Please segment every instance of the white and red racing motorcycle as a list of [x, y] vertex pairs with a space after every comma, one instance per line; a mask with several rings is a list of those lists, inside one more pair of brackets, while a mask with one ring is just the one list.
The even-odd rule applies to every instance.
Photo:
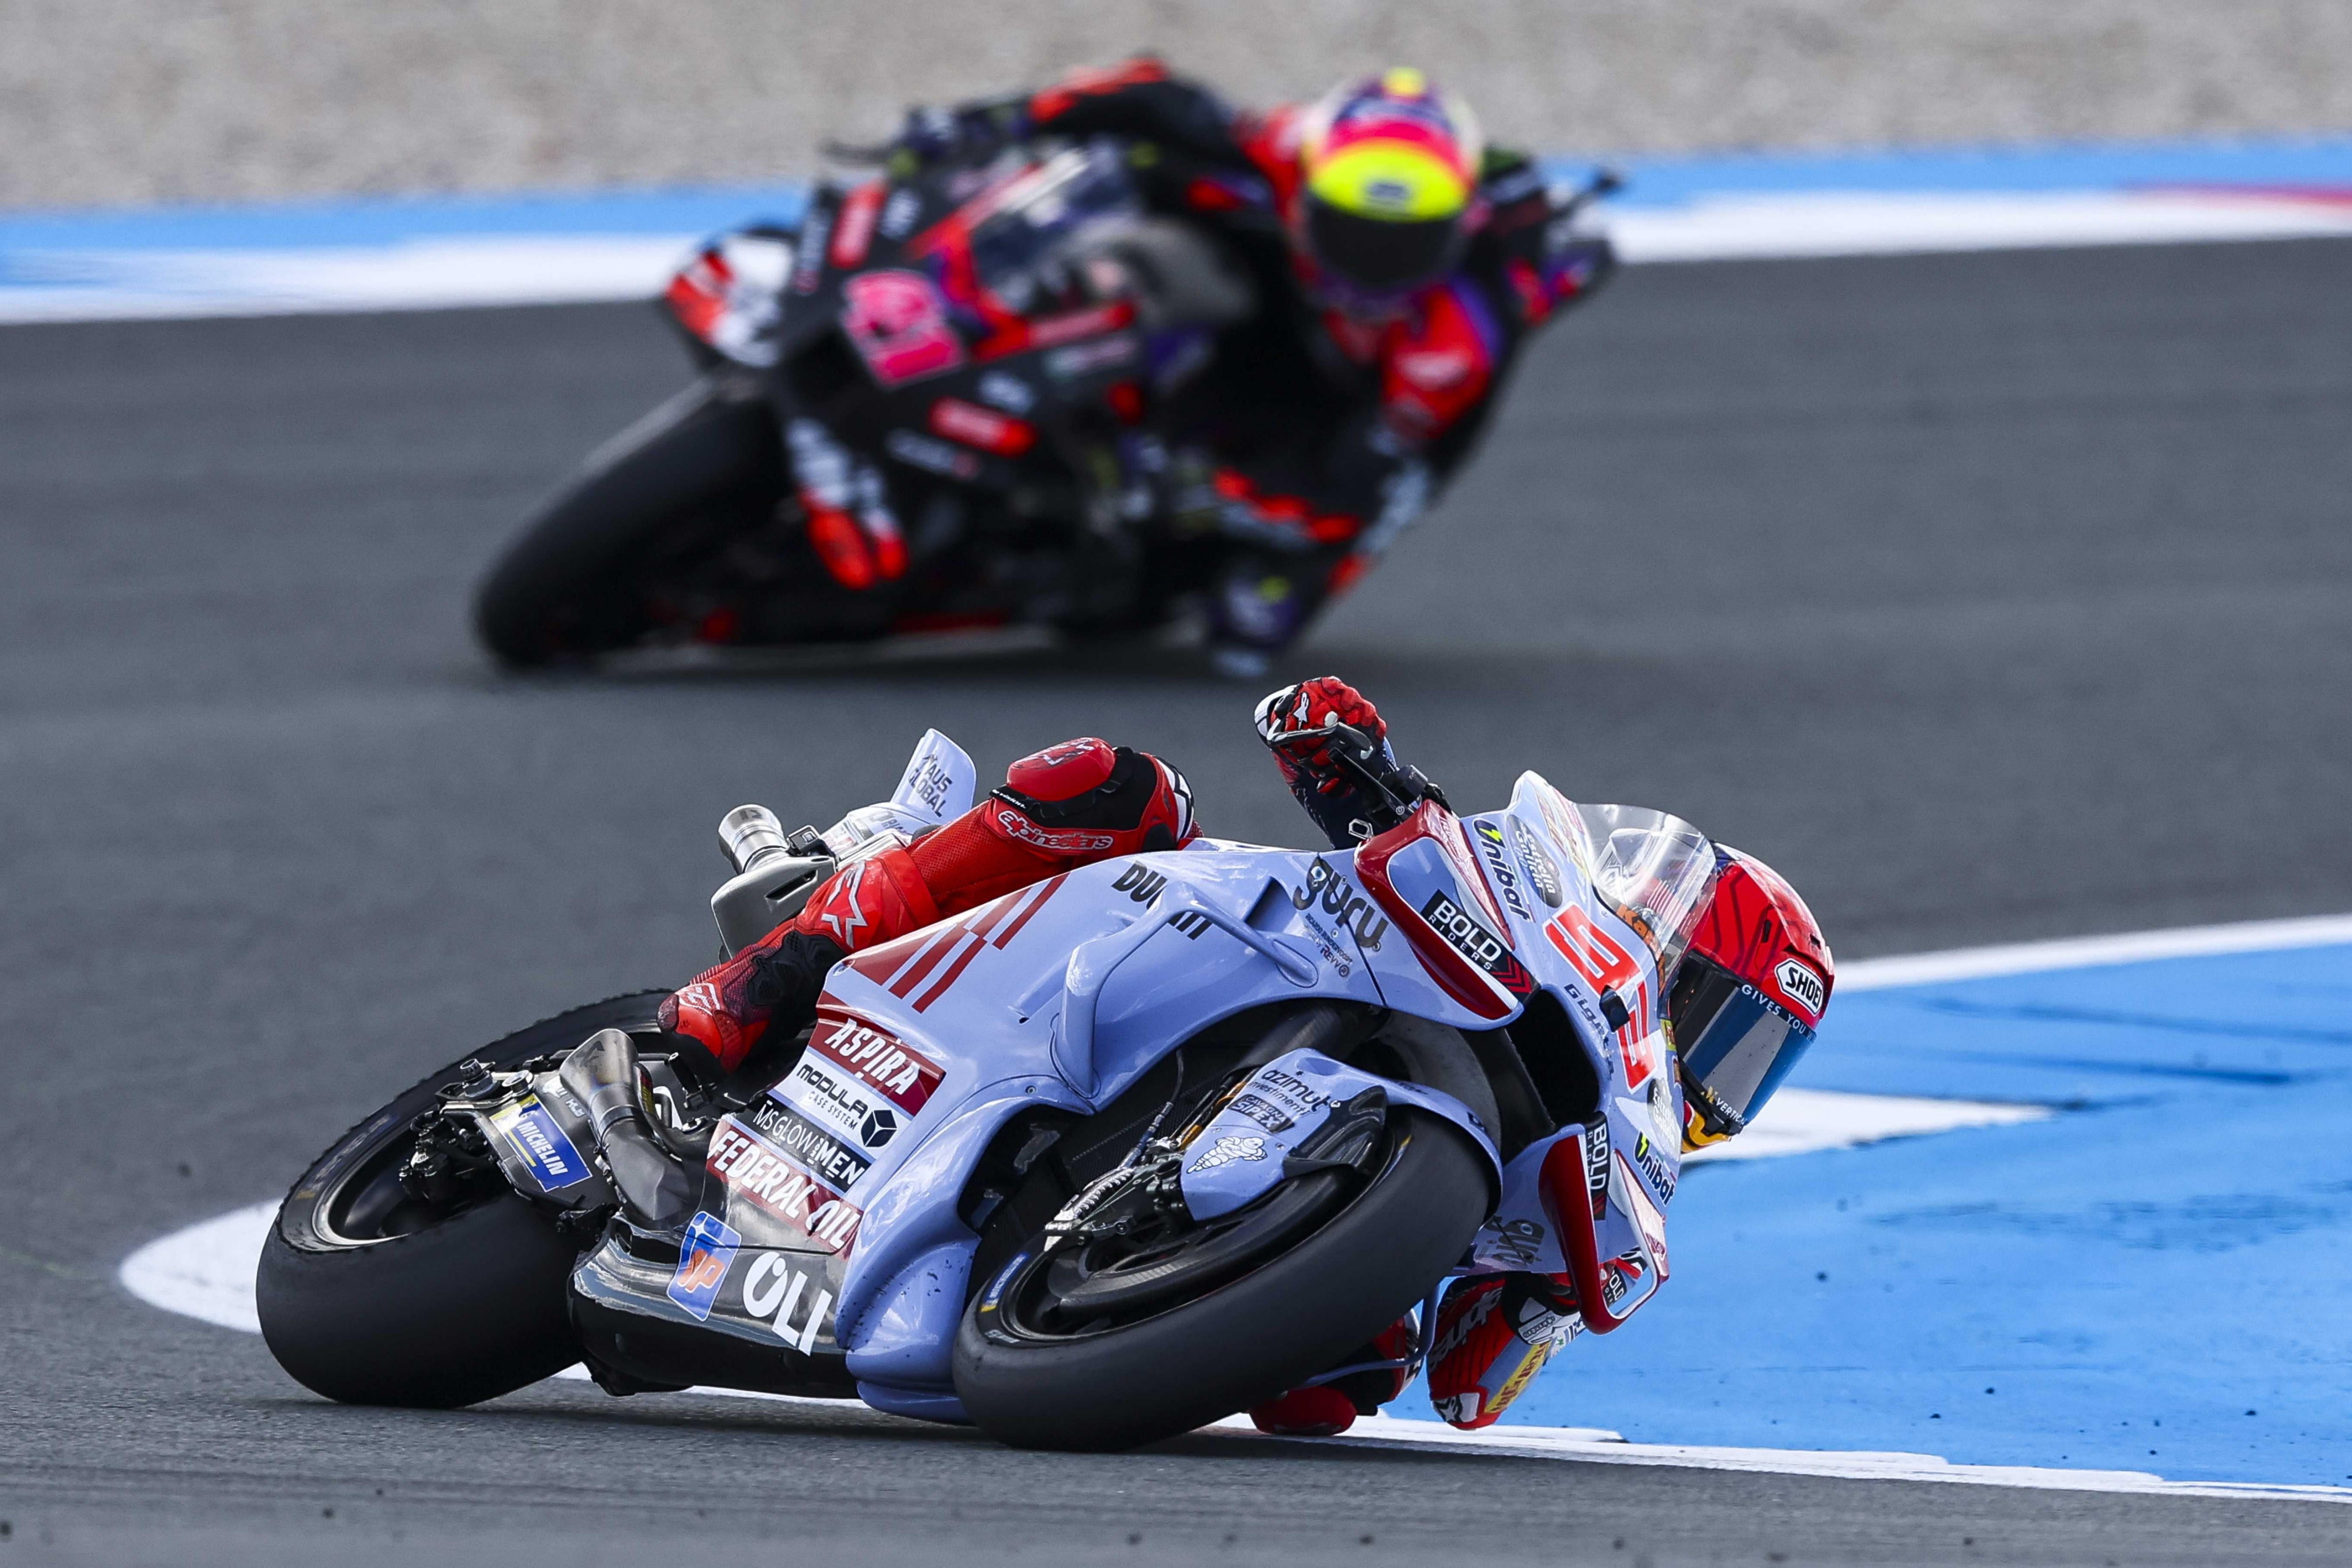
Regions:
[[[1660, 993], [1716, 875], [1713, 846], [1685, 822], [1652, 810], [1574, 804], [1528, 772], [1504, 809], [1461, 817], [1432, 799], [1350, 852], [1302, 852], [1212, 839], [1069, 871], [840, 963], [791, 1069], [779, 1081], [709, 1082], [664, 1046], [652, 990], [576, 1009], [507, 1037], [423, 1082], [342, 1136], [294, 1185], [270, 1234], [257, 1280], [263, 1331], [284, 1368], [319, 1394], [351, 1402], [450, 1406], [492, 1398], [582, 1361], [614, 1394], [702, 1385], [862, 1399], [881, 1411], [978, 1426], [1019, 1446], [1106, 1449], [1152, 1441], [1226, 1415], [1326, 1373], [1460, 1272], [1525, 1269], [1571, 1276], [1583, 1310], [1555, 1339], [1616, 1329], [1664, 1280], [1684, 1111]], [[891, 801], [787, 837], [762, 807], [731, 813], [720, 831], [739, 870], [712, 901], [725, 945], [738, 950], [790, 916], [833, 869], [961, 814], [973, 795], [970, 760], [929, 733]]]

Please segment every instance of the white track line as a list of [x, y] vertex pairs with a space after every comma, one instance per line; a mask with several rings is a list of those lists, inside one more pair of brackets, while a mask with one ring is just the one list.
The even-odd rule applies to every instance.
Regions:
[[[26, 247], [0, 252], [0, 322], [257, 315], [654, 299], [701, 235], [683, 234], [451, 235], [380, 244], [163, 249]], [[2352, 235], [2352, 205], [2284, 192], [2081, 190], [2059, 192], [1789, 192], [1706, 195], [1676, 206], [1610, 208], [1604, 221], [1628, 263], [1869, 255]]]
[[[2352, 1487], [2171, 1481], [2147, 1472], [1952, 1464], [1936, 1456], [1903, 1453], [1766, 1449], [1635, 1444], [1602, 1429], [1504, 1426], [1465, 1432], [1433, 1422], [1378, 1416], [1360, 1419], [1346, 1436], [1324, 1439], [1293, 1439], [1337, 1445], [1401, 1447], [1432, 1452], [1469, 1452], [1554, 1460], [1779, 1474], [1851, 1479], [1910, 1481], [2061, 1490], [2352, 1503]], [[1216, 1430], [1234, 1433], [1255, 1430], [1237, 1418], [1218, 1424]]]
[[2162, 959], [2352, 944], [2352, 913], [2170, 929], [2000, 945], [1857, 961], [1839, 965], [1835, 988], [1840, 993], [1906, 987], [1969, 979], [2132, 963]]
[[2073, 192], [1822, 192], [1708, 195], [1675, 208], [1610, 210], [1605, 218], [1612, 239], [1628, 263], [1895, 254], [2323, 237], [2352, 234], [2352, 205], [2273, 193], [2089, 191]]

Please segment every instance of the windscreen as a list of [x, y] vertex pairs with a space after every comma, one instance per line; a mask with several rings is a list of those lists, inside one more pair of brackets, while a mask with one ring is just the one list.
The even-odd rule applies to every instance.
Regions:
[[1669, 814], [1637, 806], [1570, 804], [1551, 792], [1564, 810], [1545, 813], [1556, 833], [1565, 828], [1576, 841], [1568, 846], [1580, 858], [1596, 890], [1653, 948], [1662, 983], [1670, 984], [1717, 871], [1713, 844], [1691, 825]]
[[971, 253], [982, 284], [1014, 312], [1026, 312], [1041, 300], [1061, 292], [1066, 280], [1054, 277], [1053, 259], [1073, 235], [1104, 222], [1120, 220], [1140, 210], [1139, 198], [1122, 160], [1111, 145], [1100, 143], [1059, 151], [987, 201], [989, 210], [972, 226]]

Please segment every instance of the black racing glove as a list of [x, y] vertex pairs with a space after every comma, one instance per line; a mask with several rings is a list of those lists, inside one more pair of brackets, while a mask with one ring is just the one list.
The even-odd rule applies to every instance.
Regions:
[[1397, 825], [1424, 797], [1444, 805], [1444, 794], [1419, 771], [1399, 763], [1387, 741], [1387, 724], [1369, 700], [1337, 677], [1323, 677], [1271, 692], [1256, 708], [1256, 723], [1261, 737], [1272, 752], [1292, 793], [1335, 847], [1345, 848]]

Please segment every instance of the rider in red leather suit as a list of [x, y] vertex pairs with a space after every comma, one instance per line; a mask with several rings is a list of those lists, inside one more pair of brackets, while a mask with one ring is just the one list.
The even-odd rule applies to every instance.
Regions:
[[[893, 168], [977, 155], [1037, 134], [1123, 142], [1148, 205], [1208, 237], [1253, 284], [1261, 304], [1250, 323], [1223, 333], [1204, 371], [1152, 395], [1148, 425], [1166, 444], [1151, 481], [1159, 510], [1188, 531], [1223, 533], [1238, 547], [1208, 598], [1217, 658], [1229, 674], [1255, 674], [1331, 599], [1350, 588], [1465, 461], [1528, 337], [1600, 288], [1615, 266], [1609, 242], [1560, 221], [1541, 169], [1525, 154], [1486, 144], [1466, 108], [1416, 71], [1398, 69], [1344, 85], [1319, 103], [1244, 112], [1148, 58], [1073, 75], [1041, 91], [914, 113], [893, 148]], [[1419, 139], [1461, 174], [1460, 203], [1430, 223], [1355, 223], [1325, 198], [1349, 199], [1331, 147], [1369, 124], [1376, 135]], [[1419, 239], [1432, 247], [1419, 258], [1377, 247]], [[1359, 195], [1404, 188], [1373, 174]], [[1374, 255], [1349, 246], [1370, 233]]]
[[[791, 1063], [829, 972], [840, 960], [1063, 871], [1118, 856], [1181, 847], [1197, 835], [1189, 787], [1174, 767], [1150, 754], [1081, 737], [1013, 763], [1004, 784], [960, 817], [898, 847], [854, 863], [822, 886], [797, 917], [677, 992], [657, 1013], [664, 1028], [701, 1045], [723, 1068], [780, 1076]], [[1444, 1417], [1465, 1428], [1490, 1425], [1547, 1358], [1575, 1331], [1576, 1296], [1568, 1277], [1517, 1273], [1459, 1279], [1448, 1289], [1433, 1327], [1428, 1368], [1432, 1399]], [[1396, 763], [1380, 713], [1348, 684], [1328, 676], [1275, 691], [1257, 707], [1257, 726], [1293, 794], [1338, 848], [1392, 823], [1333, 763], [1322, 731], [1338, 721], [1381, 741], [1378, 766], [1391, 792], [1405, 801], [1441, 795], [1422, 773]], [[1694, 937], [1690, 963], [1744, 974], [1796, 950], [1826, 972], [1829, 957], [1800, 900], [1766, 867], [1726, 850], [1726, 871]], [[1293, 1436], [1334, 1434], [1402, 1393], [1415, 1335], [1407, 1317], [1339, 1365], [1362, 1369], [1291, 1391], [1250, 1412], [1262, 1429]], [[1739, 1130], [1738, 1119], [1705, 1114], [1695, 1100], [1686, 1143], [1710, 1142]]]

